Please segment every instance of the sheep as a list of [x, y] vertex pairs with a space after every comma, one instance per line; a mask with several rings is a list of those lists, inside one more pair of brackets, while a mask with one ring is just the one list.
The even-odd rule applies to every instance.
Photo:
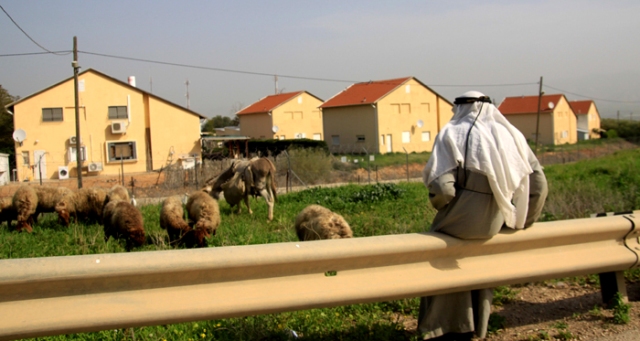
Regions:
[[109, 191], [107, 197], [105, 201], [105, 206], [109, 201], [114, 200], [118, 200], [127, 201], [129, 202], [131, 200], [129, 194], [128, 190], [123, 186], [121, 185], [114, 185]]
[[189, 240], [194, 240], [194, 243], [201, 247], [208, 246], [205, 238], [216, 234], [217, 227], [220, 223], [220, 216], [218, 202], [214, 199], [204, 190], [200, 190], [192, 193], [189, 197], [186, 205], [186, 209], [188, 213], [189, 219], [193, 224], [193, 231], [191, 231], [185, 235], [185, 242], [189, 244]]
[[70, 195], [74, 192], [70, 189], [65, 187], [38, 186], [32, 186], [36, 194], [38, 199], [37, 206], [37, 212], [36, 216], [43, 213], [55, 212], [55, 208], [57, 204], [65, 195]]
[[11, 229], [11, 222], [17, 219], [17, 213], [13, 206], [13, 197], [5, 197], [0, 199], [0, 224], [6, 221], [9, 229]]
[[129, 251], [135, 246], [142, 246], [145, 242], [145, 235], [143, 219], [141, 212], [128, 201], [120, 200], [112, 200], [104, 207], [103, 214], [103, 222], [105, 238], [106, 243], [111, 236], [115, 239], [126, 239], [126, 250]]
[[56, 205], [55, 210], [58, 214], [60, 223], [68, 226], [70, 222], [70, 218], [73, 214], [77, 223], [79, 218], [86, 221], [98, 222], [102, 222], [102, 212], [107, 193], [105, 189], [97, 187], [98, 188], [83, 188], [63, 196]]
[[32, 227], [38, 206], [38, 197], [32, 186], [26, 185], [21, 185], [16, 191], [12, 199], [12, 205], [17, 214], [16, 219], [17, 221], [16, 230], [19, 231], [25, 230], [30, 233], [33, 231]]
[[170, 243], [174, 243], [179, 242], [183, 235], [192, 230], [184, 219], [184, 212], [183, 205], [179, 196], [173, 196], [166, 198], [163, 202], [160, 214], [160, 226], [168, 232]]
[[342, 216], [320, 205], [309, 205], [298, 214], [295, 221], [295, 230], [300, 241], [310, 240], [329, 239], [352, 238], [353, 234], [349, 225]]

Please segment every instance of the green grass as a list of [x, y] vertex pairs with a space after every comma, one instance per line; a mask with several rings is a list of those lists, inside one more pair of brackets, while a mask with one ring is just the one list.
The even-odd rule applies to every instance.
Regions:
[[[426, 231], [436, 212], [428, 202], [428, 193], [422, 183], [402, 183], [398, 185], [350, 185], [332, 189], [313, 188], [280, 196], [275, 208], [273, 222], [267, 223], [267, 207], [263, 200], [252, 199], [253, 216], [245, 212], [236, 215], [226, 202], [220, 201], [222, 221], [216, 236], [210, 239], [210, 247], [216, 247], [297, 241], [293, 225], [296, 214], [309, 204], [321, 204], [343, 215], [352, 227], [355, 237], [422, 232]], [[419, 339], [416, 334], [406, 332], [398, 316], [417, 316], [419, 299], [402, 300], [229, 319], [87, 333], [41, 338], [48, 340], [130, 340], [133, 332], [136, 340], [289, 340], [292, 331], [309, 340], [410, 340]], [[546, 167], [545, 171], [549, 182], [550, 193], [543, 214], [545, 220], [567, 219], [586, 216], [596, 212], [638, 209], [640, 178], [634, 170], [640, 169], [640, 150], [628, 150], [600, 159]], [[125, 252], [125, 243], [111, 239], [105, 243], [101, 226], [73, 224], [69, 227], [62, 227], [57, 224], [55, 216], [51, 214], [40, 219], [32, 234], [9, 232], [4, 226], [0, 227], [0, 259]], [[138, 252], [170, 249], [166, 240], [166, 232], [159, 227], [160, 204], [141, 207], [145, 221], [145, 227], [150, 243], [132, 252]], [[508, 287], [499, 287], [497, 291], [497, 299], [502, 305], [516, 298], [515, 291]], [[626, 275], [632, 280], [640, 280], [640, 270], [629, 270]], [[584, 282], [597, 285], [597, 281], [592, 277], [581, 277]], [[560, 330], [557, 337], [570, 337], [569, 331]], [[494, 318], [494, 329], [500, 329], [503, 322]]]

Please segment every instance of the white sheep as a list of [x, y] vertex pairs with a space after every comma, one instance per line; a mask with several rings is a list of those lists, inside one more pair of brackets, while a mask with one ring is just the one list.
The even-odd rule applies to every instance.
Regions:
[[320, 205], [310, 205], [301, 211], [297, 216], [295, 220], [295, 230], [300, 241], [326, 239], [352, 238], [353, 234], [349, 225], [342, 216]]

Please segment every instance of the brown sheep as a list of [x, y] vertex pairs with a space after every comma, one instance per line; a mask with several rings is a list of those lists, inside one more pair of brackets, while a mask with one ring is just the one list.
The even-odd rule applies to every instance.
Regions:
[[16, 191], [12, 200], [13, 207], [17, 214], [16, 218], [17, 222], [16, 229], [18, 231], [26, 230], [28, 232], [33, 232], [32, 228], [38, 205], [38, 197], [32, 186], [26, 185], [21, 185]]
[[103, 220], [105, 239], [105, 243], [111, 236], [115, 239], [126, 239], [126, 250], [129, 251], [135, 246], [142, 246], [145, 242], [145, 235], [143, 219], [141, 212], [128, 201], [118, 200], [112, 200], [104, 207], [103, 214]]
[[200, 247], [207, 246], [206, 238], [216, 234], [217, 227], [220, 223], [219, 207], [217, 201], [210, 196], [206, 191], [195, 191], [189, 197], [186, 206], [189, 218], [193, 225], [193, 230], [184, 237], [188, 240], [193, 239], [195, 244]]
[[175, 243], [179, 241], [183, 235], [192, 230], [184, 219], [184, 212], [183, 205], [179, 196], [167, 197], [163, 202], [160, 214], [160, 226], [167, 231], [171, 243]]
[[74, 192], [70, 189], [65, 187], [39, 186], [32, 186], [38, 198], [37, 214], [44, 213], [55, 212], [56, 205], [65, 195], [70, 195]]
[[114, 200], [118, 200], [125, 201], [129, 202], [130, 200], [129, 192], [128, 191], [124, 186], [120, 185], [114, 185], [109, 191], [105, 200], [105, 206], [109, 201]]
[[13, 206], [13, 197], [5, 197], [0, 199], [0, 224], [6, 221], [8, 227], [10, 231], [11, 228], [11, 223], [13, 220], [17, 220], [17, 213]]
[[297, 215], [295, 222], [295, 230], [300, 241], [310, 240], [329, 239], [352, 238], [353, 234], [351, 228], [341, 215], [337, 214], [326, 208], [319, 205], [309, 205]]
[[83, 188], [63, 196], [54, 209], [58, 214], [60, 223], [69, 226], [71, 216], [74, 216], [77, 223], [79, 218], [84, 221], [97, 222], [102, 222], [102, 212], [107, 193], [105, 189], [97, 187], [95, 188]]

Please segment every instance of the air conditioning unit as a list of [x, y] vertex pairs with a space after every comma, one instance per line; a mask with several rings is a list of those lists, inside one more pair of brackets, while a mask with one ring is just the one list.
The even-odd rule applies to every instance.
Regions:
[[112, 122], [111, 125], [111, 130], [112, 134], [122, 134], [126, 133], [126, 122]]
[[91, 172], [98, 172], [103, 170], [103, 164], [100, 162], [93, 162], [88, 164], [88, 171]]
[[69, 168], [66, 166], [59, 166], [58, 169], [58, 178], [61, 180], [65, 179], [69, 179]]
[[[72, 145], [77, 145], [78, 143], [76, 136], [71, 136], [69, 139], [69, 144]], [[82, 143], [81, 139], [80, 138], [80, 143]]]

